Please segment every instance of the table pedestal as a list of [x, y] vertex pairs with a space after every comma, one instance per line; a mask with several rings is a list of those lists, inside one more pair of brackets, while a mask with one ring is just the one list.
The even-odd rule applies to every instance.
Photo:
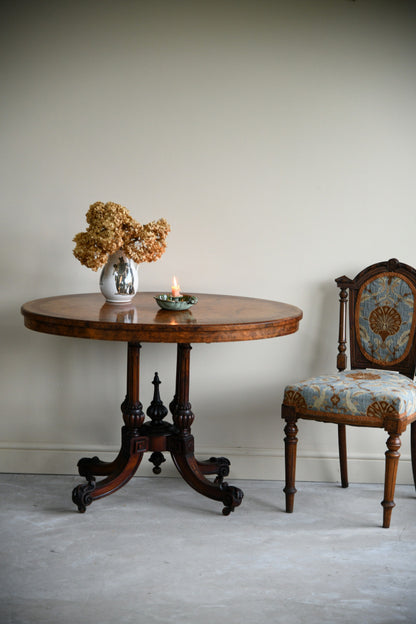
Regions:
[[[87, 507], [95, 500], [111, 494], [127, 483], [134, 475], [140, 464], [145, 452], [152, 452], [150, 460], [154, 465], [153, 472], [160, 473], [160, 466], [165, 460], [162, 452], [170, 452], [175, 465], [186, 482], [198, 492], [214, 500], [222, 501], [224, 505], [222, 512], [226, 516], [242, 503], [243, 491], [225, 482], [224, 477], [228, 475], [230, 463], [227, 458], [211, 458], [206, 461], [198, 461], [194, 455], [194, 439], [190, 431], [194, 418], [189, 399], [190, 343], [178, 343], [177, 350], [176, 385], [175, 395], [169, 406], [173, 420], [172, 425], [163, 420], [168, 411], [160, 400], [159, 389], [159, 380], [156, 374], [153, 382], [155, 386], [154, 398], [146, 414], [152, 419], [146, 422], [139, 396], [140, 344], [135, 342], [128, 342], [127, 379], [127, 395], [121, 406], [123, 420], [121, 448], [114, 462], [103, 462], [97, 457], [81, 459], [78, 463], [79, 474], [87, 479], [87, 483], [78, 485], [73, 491], [72, 497], [80, 512], [85, 512]], [[207, 479], [205, 475], [216, 475], [214, 482]], [[96, 476], [106, 477], [97, 482]]]

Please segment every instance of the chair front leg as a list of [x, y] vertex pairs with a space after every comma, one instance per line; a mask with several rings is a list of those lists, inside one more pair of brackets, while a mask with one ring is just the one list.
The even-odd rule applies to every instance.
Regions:
[[401, 440], [399, 434], [389, 432], [389, 437], [386, 443], [388, 448], [385, 454], [386, 459], [385, 464], [384, 498], [382, 502], [383, 510], [383, 528], [389, 528], [390, 524], [392, 510], [395, 505], [394, 500], [394, 496], [397, 472], [398, 464], [400, 456], [399, 450], [401, 446]]
[[294, 502], [294, 498], [296, 491], [295, 482], [296, 464], [297, 436], [298, 428], [296, 424], [297, 418], [293, 411], [283, 406], [283, 417], [286, 421], [286, 425], [284, 429], [286, 436], [284, 440], [285, 444], [285, 487], [283, 490], [286, 496], [286, 513], [293, 513]]

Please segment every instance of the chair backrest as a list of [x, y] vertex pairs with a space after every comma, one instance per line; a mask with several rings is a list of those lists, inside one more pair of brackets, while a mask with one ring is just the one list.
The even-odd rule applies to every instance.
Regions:
[[352, 280], [344, 276], [335, 280], [340, 290], [340, 328], [337, 366], [340, 371], [346, 368], [346, 320], [347, 302], [349, 293], [350, 368], [370, 368], [396, 370], [413, 379], [415, 373], [416, 339], [416, 270], [394, 259], [368, 266]]

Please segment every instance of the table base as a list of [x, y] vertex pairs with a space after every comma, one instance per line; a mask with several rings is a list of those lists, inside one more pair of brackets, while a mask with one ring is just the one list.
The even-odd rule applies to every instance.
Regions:
[[[223, 457], [213, 457], [205, 461], [198, 461], [194, 455], [194, 438], [190, 431], [194, 418], [189, 401], [190, 344], [178, 343], [177, 350], [176, 389], [174, 398], [169, 406], [173, 419], [173, 424], [168, 423], [163, 420], [168, 411], [160, 399], [159, 390], [160, 381], [156, 372], [153, 382], [155, 387], [153, 400], [146, 413], [152, 419], [144, 423], [145, 417], [139, 398], [139, 381], [140, 343], [128, 343], [127, 379], [127, 395], [121, 407], [124, 421], [120, 452], [113, 462], [103, 462], [97, 457], [81, 459], [78, 463], [79, 474], [86, 478], [87, 482], [74, 488], [72, 497], [80, 512], [85, 512], [87, 507], [95, 500], [109, 495], [121, 488], [135, 475], [145, 452], [152, 452], [150, 459], [154, 466], [153, 472], [158, 475], [161, 471], [160, 465], [165, 461], [163, 453], [170, 452], [174, 463], [184, 480], [199, 493], [224, 504], [222, 514], [227, 515], [242, 503], [243, 491], [223, 481], [229, 472], [230, 461]], [[216, 475], [214, 482], [208, 479], [205, 475]], [[106, 477], [97, 482], [97, 476]]]

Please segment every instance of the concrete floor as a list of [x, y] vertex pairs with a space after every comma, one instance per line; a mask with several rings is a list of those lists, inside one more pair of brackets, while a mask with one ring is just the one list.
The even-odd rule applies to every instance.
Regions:
[[179, 479], [155, 478], [135, 478], [119, 492], [93, 503], [84, 514], [79, 514], [71, 503], [71, 489], [81, 481], [78, 476], [0, 475], [0, 624], [154, 624], [215, 624], [221, 622], [229, 624], [323, 624], [377, 624], [416, 623], [416, 495], [412, 486], [397, 486], [391, 529], [381, 529], [382, 485], [351, 485], [347, 491], [334, 484], [299, 483], [294, 514], [284, 514], [282, 483], [267, 481], [231, 481], [246, 492], [242, 505], [228, 517], [221, 516], [221, 504], [202, 497]]

